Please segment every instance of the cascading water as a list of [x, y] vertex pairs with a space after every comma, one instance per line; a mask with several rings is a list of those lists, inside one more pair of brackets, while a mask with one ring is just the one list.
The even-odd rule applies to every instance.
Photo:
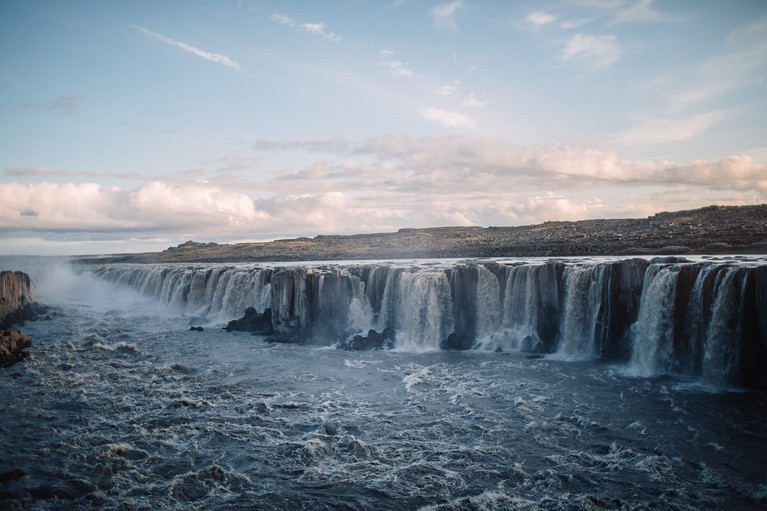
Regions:
[[447, 338], [453, 328], [453, 318], [451, 312], [451, 296], [449, 282], [444, 272], [429, 271], [425, 272], [406, 272], [402, 274], [399, 283], [399, 299], [395, 329], [398, 333], [397, 338], [398, 346], [404, 349], [419, 351], [439, 349], [441, 341]]
[[633, 327], [633, 351], [631, 361], [631, 372], [639, 376], [648, 376], [667, 373], [672, 363], [674, 340], [673, 338], [676, 288], [679, 271], [678, 267], [659, 265], [652, 265], [647, 269], [638, 320]]
[[703, 380], [716, 385], [724, 385], [730, 383], [742, 384], [742, 378], [740, 374], [743, 319], [742, 306], [745, 283], [743, 272], [738, 268], [729, 268], [718, 274], [715, 284], [715, 300], [712, 306], [711, 319], [704, 342], [702, 369]]
[[[766, 501], [767, 392], [728, 386], [767, 387], [767, 264], [755, 258], [706, 260], [584, 259], [509, 261], [427, 261], [301, 266], [279, 265], [115, 265], [96, 268], [45, 267], [45, 273], [33, 277], [36, 300], [50, 307], [50, 318], [26, 323], [24, 330], [33, 340], [29, 357], [13, 367], [0, 369], [0, 509], [414, 509], [434, 511], [465, 509], [673, 509], [683, 511], [762, 510]], [[275, 340], [301, 341], [306, 344], [269, 342], [270, 338], [210, 327], [241, 315], [246, 307], [269, 309]], [[377, 338], [367, 328], [395, 330], [395, 349], [361, 350], [339, 340], [359, 329], [359, 338]], [[648, 377], [631, 376], [621, 369], [642, 364]], [[592, 358], [609, 355], [611, 363]], [[688, 376], [654, 376], [666, 372]]]
[[598, 309], [601, 299], [599, 286], [600, 282], [595, 275], [596, 266], [586, 267], [570, 267], [566, 269], [563, 276], [565, 288], [564, 297], [564, 312], [558, 349], [558, 353], [571, 358], [591, 358], [596, 355], [595, 334], [595, 326]]
[[[529, 264], [509, 266], [505, 268], [506, 279], [503, 300], [503, 329], [500, 335], [495, 335], [496, 347], [506, 350], [528, 349], [527, 350], [546, 348], [552, 346], [559, 331], [558, 323], [560, 298], [559, 293], [559, 277], [562, 269], [560, 264]], [[491, 343], [489, 347], [494, 347]]]
[[[220, 322], [238, 317], [249, 306], [261, 312], [271, 307], [273, 329], [280, 338], [330, 345], [351, 334], [394, 329], [396, 349], [423, 351], [445, 348], [554, 352], [566, 359], [587, 359], [599, 356], [628, 360], [630, 373], [642, 376], [675, 373], [701, 376], [715, 385], [743, 384], [767, 387], [767, 342], [760, 322], [765, 310], [765, 266], [753, 262], [651, 261], [636, 258], [624, 260], [580, 260], [438, 263], [421, 265], [340, 264], [314, 268], [282, 266], [257, 267], [239, 266], [178, 267], [110, 266], [92, 270], [100, 278], [133, 287], [186, 314]], [[749, 356], [743, 358], [740, 346], [747, 343]]]

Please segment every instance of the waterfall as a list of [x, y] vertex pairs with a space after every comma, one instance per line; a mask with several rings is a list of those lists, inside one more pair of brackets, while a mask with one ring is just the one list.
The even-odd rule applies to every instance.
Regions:
[[442, 341], [447, 338], [453, 329], [454, 323], [452, 314], [450, 286], [446, 274], [440, 271], [426, 271], [422, 272], [405, 272], [400, 275], [398, 293], [399, 301], [395, 326], [397, 346], [403, 349], [421, 351], [438, 349]]
[[697, 376], [714, 385], [767, 386], [767, 266], [760, 262], [659, 260], [636, 259], [597, 261], [578, 260], [437, 263], [404, 265], [384, 264], [340, 264], [317, 266], [230, 266], [112, 265], [91, 269], [94, 276], [154, 297], [174, 312], [222, 323], [240, 316], [248, 306], [261, 312], [271, 307], [274, 334], [283, 340], [332, 344], [352, 335], [393, 329], [396, 349], [420, 351], [475, 348], [500, 351], [531, 350], [556, 354], [563, 359], [605, 357], [627, 360], [630, 373], [640, 376], [671, 374]]
[[568, 357], [577, 358], [590, 358], [595, 355], [594, 332], [597, 310], [599, 303], [598, 281], [594, 279], [595, 267], [571, 267], [566, 270], [564, 276], [565, 295], [561, 334], [558, 352]]
[[496, 344], [504, 350], [515, 349], [538, 349], [551, 350], [559, 331], [559, 281], [562, 270], [562, 265], [554, 263], [539, 265], [516, 265], [508, 267], [506, 273], [505, 292], [503, 296], [502, 318], [503, 330], [495, 336]]
[[651, 265], [646, 272], [638, 319], [633, 328], [633, 350], [630, 363], [632, 373], [641, 376], [649, 376], [668, 372], [671, 365], [673, 352], [674, 312], [677, 279], [679, 275], [679, 267], [660, 265]]

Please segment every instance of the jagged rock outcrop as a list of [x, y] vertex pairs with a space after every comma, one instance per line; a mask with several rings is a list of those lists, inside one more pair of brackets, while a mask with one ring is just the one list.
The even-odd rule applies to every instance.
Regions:
[[15, 314], [26, 306], [31, 303], [30, 286], [30, 279], [28, 275], [22, 272], [4, 271], [0, 273], [0, 329], [9, 325], [5, 320], [12, 321]]
[[230, 321], [225, 328], [228, 332], [235, 331], [244, 331], [253, 333], [255, 335], [270, 335], [274, 334], [274, 330], [272, 326], [272, 316], [271, 309], [267, 308], [263, 313], [258, 313], [255, 308], [249, 307], [244, 312], [244, 316], [236, 320]]
[[0, 330], [0, 367], [7, 367], [23, 360], [28, 354], [25, 350], [31, 346], [31, 339], [22, 332], [18, 331], [4, 331]]
[[391, 328], [386, 328], [380, 333], [373, 329], [369, 330], [366, 337], [360, 334], [354, 335], [349, 339], [339, 342], [338, 349], [343, 349], [349, 351], [378, 350], [383, 349], [393, 349], [395, 341], [395, 331]]
[[22, 272], [5, 271], [0, 273], [0, 366], [8, 366], [20, 361], [26, 356], [25, 350], [31, 346], [31, 339], [21, 332], [13, 331], [7, 331], [12, 324], [22, 322], [26, 319], [30, 319], [36, 307], [32, 305], [30, 290], [30, 277]]

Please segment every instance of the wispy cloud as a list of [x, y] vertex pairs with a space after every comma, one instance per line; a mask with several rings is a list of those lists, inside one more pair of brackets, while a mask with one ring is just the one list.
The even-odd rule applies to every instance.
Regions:
[[80, 94], [73, 92], [68, 92], [55, 99], [39, 102], [22, 102], [18, 104], [19, 107], [25, 109], [36, 109], [45, 110], [65, 115], [70, 114], [78, 110], [79, 106], [79, 102], [82, 96]]
[[530, 14], [526, 17], [526, 21], [531, 24], [537, 27], [545, 25], [553, 22], [557, 20], [557, 16], [551, 14], [544, 11], [537, 11]]
[[721, 51], [697, 64], [686, 76], [692, 79], [692, 85], [672, 95], [671, 111], [679, 111], [692, 104], [708, 100], [720, 94], [755, 82], [762, 77], [758, 73], [767, 61], [767, 16], [731, 33], [727, 38]]
[[461, 106], [466, 107], [480, 108], [487, 106], [488, 102], [487, 98], [483, 99], [479, 99], [474, 93], [471, 93], [465, 97], [461, 103]]
[[339, 43], [343, 38], [334, 32], [327, 32], [325, 23], [311, 23], [307, 22], [301, 23], [286, 15], [279, 13], [275, 13], [270, 16], [270, 20], [276, 23], [290, 27], [297, 27], [297, 30], [317, 35], [330, 42]]
[[464, 8], [465, 4], [462, 0], [458, 0], [453, 2], [436, 6], [432, 8], [430, 12], [433, 22], [433, 27], [438, 28], [457, 29], [457, 25], [455, 15], [458, 10]]
[[389, 57], [395, 53], [390, 50], [384, 50], [379, 53], [380, 60], [378, 62], [379, 65], [387, 69], [389, 73], [395, 76], [408, 77], [412, 77], [416, 76], [416, 72], [410, 67], [408, 63], [396, 60], [388, 60]]
[[21, 178], [43, 178], [56, 177], [60, 178], [65, 177], [85, 177], [90, 179], [97, 178], [140, 179], [141, 175], [137, 173], [120, 173], [98, 172], [92, 172], [73, 170], [59, 170], [42, 167], [29, 168], [25, 167], [15, 167], [2, 170], [4, 176], [16, 179]]
[[239, 64], [228, 57], [223, 55], [209, 52], [200, 49], [177, 40], [172, 39], [137, 25], [130, 25], [130, 27], [140, 31], [148, 36], [159, 40], [165, 43], [179, 48], [210, 61], [230, 67], [237, 70], [241, 70]]
[[276, 23], [288, 26], [295, 26], [295, 21], [291, 18], [285, 15], [279, 13], [275, 13], [271, 15], [270, 19]]
[[423, 107], [418, 110], [428, 120], [450, 128], [472, 128], [475, 124], [471, 118], [463, 114], [443, 109], [431, 107]]
[[337, 43], [341, 41], [341, 37], [334, 32], [326, 33], [326, 25], [323, 23], [303, 23], [301, 26], [301, 30], [321, 36], [324, 39], [332, 42]]
[[667, 21], [671, 18], [657, 10], [653, 6], [654, 0], [638, 0], [633, 2], [620, 2], [620, 7], [616, 12], [613, 22], [646, 22]]
[[616, 134], [610, 139], [613, 144], [624, 147], [629, 146], [646, 145], [685, 141], [696, 137], [724, 119], [733, 112], [726, 110], [720, 110], [686, 117], [651, 119], [643, 122], [631, 129]]
[[577, 4], [598, 14], [609, 18], [608, 23], [610, 24], [628, 22], [646, 22], [673, 21], [674, 17], [670, 14], [659, 11], [654, 7], [654, 0], [575, 0]]
[[579, 33], [572, 37], [567, 43], [563, 51], [562, 56], [565, 61], [573, 60], [579, 62], [587, 68], [596, 69], [609, 67], [620, 59], [622, 52], [619, 46], [615, 35], [592, 36]]
[[435, 93], [440, 96], [447, 97], [453, 95], [457, 89], [457, 85], [451, 85], [448, 84], [444, 85], [435, 87]]

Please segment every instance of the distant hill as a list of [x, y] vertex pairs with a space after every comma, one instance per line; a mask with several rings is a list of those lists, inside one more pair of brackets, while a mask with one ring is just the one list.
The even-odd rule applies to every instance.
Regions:
[[693, 210], [659, 213], [643, 219], [609, 219], [574, 221], [553, 221], [535, 225], [514, 227], [452, 227], [401, 229], [397, 232], [350, 235], [323, 235], [258, 243], [223, 244], [187, 242], [157, 253], [123, 254], [100, 258], [81, 259], [80, 262], [224, 262], [428, 258], [605, 255], [753, 253], [767, 253], [767, 204], [753, 206], [711, 206]]

